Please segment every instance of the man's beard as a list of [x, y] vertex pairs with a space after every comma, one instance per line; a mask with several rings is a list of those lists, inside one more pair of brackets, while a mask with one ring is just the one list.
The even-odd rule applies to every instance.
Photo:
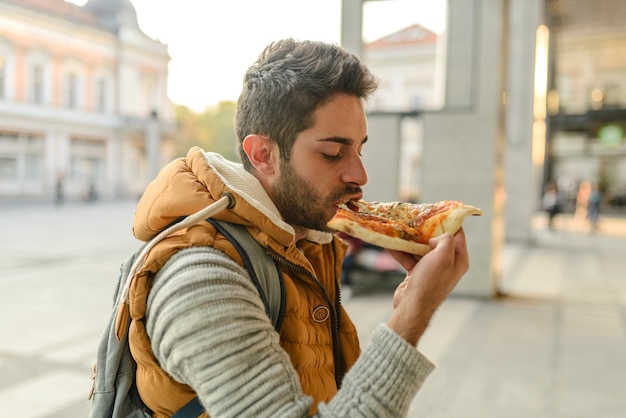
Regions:
[[360, 188], [347, 187], [339, 191], [333, 192], [325, 197], [318, 194], [311, 185], [294, 171], [290, 163], [281, 160], [281, 176], [272, 188], [272, 198], [283, 218], [290, 225], [325, 231], [329, 230], [326, 225], [334, 213], [329, 216], [328, 212], [329, 208], [335, 205], [347, 196], [360, 192]]

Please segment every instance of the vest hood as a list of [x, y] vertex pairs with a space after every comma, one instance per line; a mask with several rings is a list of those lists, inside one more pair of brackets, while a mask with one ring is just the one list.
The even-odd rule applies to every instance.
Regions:
[[[293, 242], [295, 234], [293, 228], [283, 220], [278, 210], [256, 177], [244, 169], [242, 164], [226, 160], [221, 155], [204, 151], [198, 147], [193, 147], [186, 156], [175, 160], [162, 169], [155, 180], [149, 185], [139, 201], [134, 217], [133, 230], [135, 237], [143, 241], [148, 241], [153, 238], [162, 230], [180, 218], [194, 214], [215, 202], [225, 193], [229, 193], [234, 197], [235, 205], [217, 214], [215, 218], [266, 231], [273, 239], [285, 246]], [[330, 242], [331, 235], [318, 231], [310, 231], [316, 242]]]

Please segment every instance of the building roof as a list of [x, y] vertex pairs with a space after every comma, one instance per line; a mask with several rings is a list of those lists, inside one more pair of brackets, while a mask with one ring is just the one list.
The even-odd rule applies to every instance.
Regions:
[[429, 30], [418, 24], [414, 24], [398, 31], [371, 42], [365, 45], [365, 49], [371, 49], [386, 48], [400, 46], [410, 46], [431, 44], [435, 44], [437, 40], [437, 34]]
[[89, 26], [100, 28], [102, 27], [97, 17], [82, 7], [66, 1], [64, 0], [2, 0], [2, 2], [11, 4], [55, 16], [62, 19]]
[[139, 29], [136, 10], [129, 0], [88, 0], [84, 7], [84, 9], [94, 14], [104, 26], [109, 31], [117, 33], [122, 26]]
[[136, 11], [130, 0], [88, 0], [86, 4], [82, 7], [64, 0], [0, 0], [0, 2], [11, 4], [38, 12], [44, 13], [59, 18], [96, 29], [105, 30], [116, 34], [122, 26], [128, 26], [139, 29]]

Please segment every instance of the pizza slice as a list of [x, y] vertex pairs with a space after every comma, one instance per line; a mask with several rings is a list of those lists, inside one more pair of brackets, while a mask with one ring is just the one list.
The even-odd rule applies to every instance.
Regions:
[[466, 216], [482, 216], [482, 210], [476, 207], [467, 205], [461, 202], [452, 200], [446, 200], [431, 204], [424, 203], [420, 204], [404, 202], [367, 202], [360, 200], [352, 200], [339, 206], [337, 212], [327, 225], [331, 229], [342, 232], [364, 241], [384, 248], [402, 251], [418, 255], [424, 255], [432, 249], [428, 244], [429, 239], [447, 232], [454, 235], [460, 228]]

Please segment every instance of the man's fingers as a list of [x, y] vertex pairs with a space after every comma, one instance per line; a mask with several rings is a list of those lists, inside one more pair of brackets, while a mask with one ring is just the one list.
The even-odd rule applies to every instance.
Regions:
[[[441, 235], [430, 239], [428, 244], [434, 249], [439, 248], [444, 251], [449, 251], [449, 255], [452, 259], [456, 258], [456, 255], [467, 258], [467, 252], [465, 238], [465, 233], [461, 227], [454, 235], [447, 233]], [[397, 250], [387, 249], [389, 253], [405, 270], [409, 272], [414, 268], [418, 261], [422, 259], [422, 256], [415, 255]]]
[[389, 253], [406, 271], [410, 271], [421, 258], [421, 256], [419, 256], [400, 251], [388, 249], [387, 250]]
[[463, 228], [461, 227], [454, 236], [455, 238], [455, 249], [457, 253], [465, 253], [467, 252], [466, 245], [466, 237]]
[[455, 239], [452, 235], [448, 233], [445, 233], [441, 235], [436, 237], [430, 238], [429, 243], [430, 246], [434, 249], [442, 245], [449, 245], [449, 241]]

